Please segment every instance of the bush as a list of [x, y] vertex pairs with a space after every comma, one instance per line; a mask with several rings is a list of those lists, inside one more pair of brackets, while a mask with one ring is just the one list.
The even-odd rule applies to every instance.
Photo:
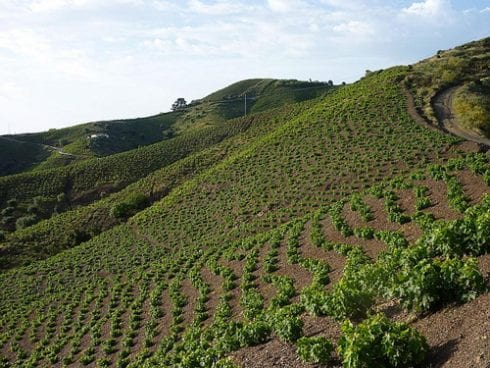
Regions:
[[280, 340], [287, 342], [293, 342], [297, 340], [302, 336], [303, 332], [303, 322], [299, 316], [301, 310], [294, 310], [294, 308], [286, 307], [280, 309], [271, 316], [270, 316], [272, 328], [274, 332]]
[[26, 216], [18, 218], [16, 222], [16, 228], [17, 230], [26, 228], [34, 224], [38, 221], [38, 219], [36, 215], [28, 215], [30, 216]]
[[397, 279], [395, 285], [394, 295], [401, 299], [402, 305], [407, 308], [416, 312], [422, 312], [430, 310], [440, 305], [450, 302], [466, 302], [472, 300], [485, 289], [485, 282], [478, 268], [476, 260], [471, 258], [466, 260], [454, 259], [449, 258], [444, 260], [434, 259], [424, 259], [420, 261], [412, 267], [408, 266], [397, 275]]
[[266, 323], [262, 321], [257, 321], [248, 324], [244, 326], [238, 332], [238, 339], [241, 347], [253, 346], [258, 345], [264, 343], [269, 339], [271, 332], [270, 326]]
[[415, 330], [410, 328], [406, 323], [396, 323], [392, 322], [383, 315], [376, 315], [365, 320], [356, 326], [349, 321], [344, 322], [341, 329], [342, 335], [339, 341], [338, 350], [339, 354], [342, 358], [344, 368], [376, 367], [380, 368], [387, 367], [412, 367], [422, 363], [425, 359], [429, 348], [425, 338]]
[[131, 211], [131, 207], [126, 203], [122, 202], [124, 203], [119, 203], [113, 206], [111, 210], [111, 215], [116, 218], [122, 218], [129, 217]]
[[18, 203], [17, 199], [13, 198], [7, 201], [7, 205], [10, 207], [17, 207]]
[[122, 202], [116, 204], [112, 207], [111, 212], [112, 216], [116, 218], [126, 218], [130, 216], [138, 211], [143, 209], [147, 206], [148, 202], [148, 198], [144, 194], [140, 193], [132, 193]]
[[298, 340], [296, 344], [299, 357], [306, 363], [326, 363], [330, 360], [333, 349], [333, 344], [326, 338], [321, 336], [319, 337], [303, 337]]
[[15, 211], [15, 207], [11, 206], [4, 208], [1, 212], [0, 214], [5, 217], [5, 216], [9, 216], [13, 214]]

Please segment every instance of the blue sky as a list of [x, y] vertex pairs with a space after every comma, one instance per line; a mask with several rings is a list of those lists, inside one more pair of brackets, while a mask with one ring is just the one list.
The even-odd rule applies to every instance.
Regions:
[[175, 98], [183, 96], [189, 100], [198, 98], [238, 80], [255, 77], [264, 77], [343, 81], [351, 82], [363, 75], [366, 69], [374, 70], [394, 65], [411, 63], [433, 54], [436, 50], [449, 48], [474, 39], [490, 36], [490, 0], [256, 0], [0, 0], [0, 134], [43, 130], [97, 120], [143, 116], [167, 111]]

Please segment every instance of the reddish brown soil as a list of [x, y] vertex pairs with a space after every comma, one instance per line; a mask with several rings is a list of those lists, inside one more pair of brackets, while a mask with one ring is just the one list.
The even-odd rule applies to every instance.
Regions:
[[475, 204], [480, 202], [483, 199], [484, 195], [490, 193], [490, 188], [486, 185], [481, 176], [477, 176], [468, 170], [463, 170], [456, 175], [463, 187], [463, 190], [467, 196], [471, 199], [471, 204]]
[[163, 312], [163, 316], [160, 319], [157, 327], [158, 335], [154, 339], [156, 343], [151, 347], [150, 346], [150, 351], [155, 351], [158, 345], [158, 341], [162, 340], [168, 333], [170, 327], [172, 322], [172, 313], [171, 315], [172, 303], [168, 289], [165, 289], [162, 294], [162, 304], [160, 307]]
[[276, 289], [273, 284], [264, 282], [262, 278], [267, 275], [267, 273], [264, 267], [264, 263], [267, 256], [271, 249], [270, 244], [266, 243], [261, 247], [259, 251], [258, 264], [258, 270], [254, 273], [257, 277], [256, 281], [257, 287], [260, 293], [264, 299], [264, 303], [265, 307], [269, 306], [271, 300], [276, 294]]
[[229, 302], [232, 312], [232, 319], [237, 320], [241, 319], [241, 315], [242, 311], [240, 305], [240, 289], [239, 287], [240, 279], [243, 273], [243, 269], [244, 261], [234, 261], [220, 260], [220, 264], [227, 267], [231, 268], [233, 272], [237, 278], [235, 281], [236, 287], [230, 292], [232, 297]]
[[[384, 230], [401, 231], [405, 236], [409, 242], [413, 242], [421, 236], [422, 231], [416, 224], [412, 222], [401, 225], [389, 221], [384, 205], [383, 199], [378, 199], [371, 196], [366, 196], [364, 199], [367, 204], [371, 207], [374, 219], [368, 222], [363, 221], [357, 212], [351, 210], [348, 202], [344, 207], [342, 213], [346, 221], [353, 229], [361, 227], [371, 227], [377, 230]], [[400, 190], [395, 192], [399, 198], [398, 203], [406, 215], [412, 215], [415, 211], [415, 198], [412, 190]], [[376, 255], [380, 252], [377, 250], [374, 255]]]
[[191, 324], [194, 318], [194, 313], [198, 296], [199, 296], [198, 292], [189, 279], [183, 279], [181, 291], [185, 296], [187, 300], [187, 304], [183, 309], [183, 314], [184, 318], [183, 325], [187, 326]]
[[202, 276], [204, 280], [210, 287], [209, 299], [206, 303], [207, 313], [209, 317], [204, 323], [205, 326], [209, 326], [212, 322], [213, 318], [212, 317], [214, 314], [219, 303], [219, 297], [224, 294], [223, 287], [223, 280], [221, 276], [217, 276], [206, 267], [204, 267], [201, 271]]
[[279, 270], [275, 272], [279, 275], [291, 277], [294, 281], [295, 289], [299, 292], [306, 286], [310, 285], [312, 281], [312, 277], [311, 273], [301, 266], [297, 264], [289, 264], [287, 261], [287, 239], [284, 239], [281, 243], [279, 250], [279, 260], [278, 264]]
[[[236, 364], [243, 368], [277, 368], [281, 367], [292, 368], [301, 368], [340, 367], [340, 363], [333, 361], [328, 365], [310, 364], [306, 364], [301, 361], [298, 356], [294, 345], [282, 342], [276, 338], [266, 343], [258, 346], [243, 349], [237, 352], [232, 355]], [[302, 318], [304, 322], [304, 332], [305, 336], [315, 336], [319, 335], [324, 336], [334, 342], [337, 341], [340, 335], [340, 329], [339, 324], [329, 318], [323, 318], [304, 315]]]
[[490, 292], [473, 301], [466, 304], [454, 307], [449, 307], [417, 321], [414, 325], [421, 333], [425, 335], [432, 349], [430, 357], [431, 367], [458, 368], [466, 367], [479, 368], [490, 368]]
[[426, 179], [424, 180], [414, 182], [419, 185], [427, 186], [429, 189], [429, 195], [432, 205], [430, 208], [424, 210], [424, 212], [432, 213], [435, 217], [437, 219], [454, 220], [462, 217], [462, 215], [456, 211], [449, 207], [447, 199], [447, 187], [444, 181], [437, 181], [430, 179]]
[[452, 146], [451, 147], [453, 151], [460, 151], [466, 153], [479, 152], [480, 150], [480, 146], [478, 143], [469, 141], [463, 141], [463, 142], [456, 144]]
[[490, 254], [486, 254], [479, 257], [478, 258], [479, 268], [483, 276], [490, 279]]
[[306, 258], [319, 259], [329, 264], [331, 271], [329, 274], [330, 282], [327, 286], [327, 288], [331, 288], [340, 278], [343, 272], [345, 265], [345, 257], [334, 251], [328, 251], [318, 247], [314, 246], [311, 242], [311, 223], [307, 223], [304, 231], [300, 240], [301, 248], [300, 248], [302, 255]]
[[412, 189], [404, 189], [402, 190], [396, 190], [395, 192], [398, 197], [399, 197], [398, 204], [405, 214], [412, 216], [416, 211], [415, 205], [416, 203], [416, 198], [414, 193]]
[[421, 228], [413, 221], [411, 221], [400, 226], [400, 230], [404, 235], [407, 240], [412, 244], [422, 236], [423, 232]]
[[232, 355], [234, 362], [239, 366], [243, 368], [314, 368], [327, 367], [332, 368], [341, 366], [331, 364], [327, 365], [307, 364], [302, 362], [299, 358], [294, 345], [282, 342], [277, 339], [273, 339], [267, 343], [253, 347], [243, 349], [237, 352]]
[[323, 336], [327, 338], [332, 341], [337, 341], [340, 337], [340, 325], [336, 321], [329, 317], [318, 317], [306, 314], [301, 317], [304, 323], [303, 332], [304, 330], [304, 335], [309, 337], [318, 335]]
[[376, 230], [386, 230], [395, 231], [399, 229], [399, 224], [394, 223], [389, 221], [387, 213], [385, 209], [384, 203], [384, 199], [379, 199], [369, 195], [364, 198], [364, 199], [367, 204], [371, 209], [373, 213], [374, 219], [366, 224]]

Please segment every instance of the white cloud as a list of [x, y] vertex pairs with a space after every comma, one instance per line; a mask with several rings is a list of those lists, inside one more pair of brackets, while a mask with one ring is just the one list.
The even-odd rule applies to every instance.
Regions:
[[[435, 50], [452, 46], [488, 34], [488, 9], [475, 8], [469, 13], [452, 8], [449, 0], [368, 0], [176, 0], [0, 0], [0, 121], [18, 122], [21, 130], [40, 130], [66, 123], [91, 119], [127, 117], [165, 111], [177, 94], [195, 99], [236, 80], [255, 77], [308, 78], [352, 81], [366, 70], [411, 62], [430, 55]], [[31, 120], [45, 125], [33, 128]], [[409, 4], [404, 8], [399, 3]]]
[[267, 0], [268, 5], [271, 10], [277, 12], [289, 12], [305, 5], [302, 1], [298, 0]]
[[346, 36], [372, 36], [375, 32], [375, 31], [372, 25], [366, 22], [351, 20], [353, 21], [344, 22], [337, 25], [332, 28], [336, 32]]
[[486, 8], [480, 10], [480, 13], [485, 13], [490, 12], [490, 7], [486, 7]]
[[217, 1], [211, 4], [206, 4], [199, 0], [190, 0], [188, 4], [190, 10], [197, 13], [211, 15], [222, 15], [235, 14], [241, 12], [245, 10], [245, 6], [242, 4], [236, 1], [223, 0]]
[[45, 12], [58, 11], [63, 9], [72, 8], [94, 7], [94, 8], [106, 6], [113, 4], [119, 4], [140, 5], [145, 4], [143, 0], [76, 0], [33, 0], [28, 4], [28, 8], [33, 12]]
[[409, 7], [402, 9], [405, 14], [418, 16], [425, 17], [434, 17], [439, 16], [450, 11], [451, 7], [449, 0], [424, 0], [426, 1], [412, 3]]
[[18, 60], [35, 66], [36, 70], [40, 71], [43, 68], [47, 68], [47, 70], [64, 74], [68, 76], [82, 77], [87, 78], [93, 76], [93, 70], [87, 66], [87, 60], [86, 56], [81, 50], [73, 49], [59, 49], [55, 48], [47, 37], [28, 29], [19, 29], [0, 33], [0, 50], [8, 50]]

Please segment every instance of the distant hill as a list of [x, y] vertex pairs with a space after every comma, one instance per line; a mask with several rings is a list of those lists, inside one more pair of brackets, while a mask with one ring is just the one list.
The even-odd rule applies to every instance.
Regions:
[[333, 82], [312, 82], [293, 80], [255, 79], [250, 79], [235, 83], [211, 94], [204, 98], [201, 102], [215, 103], [218, 111], [224, 116], [230, 118], [241, 116], [244, 112], [246, 103], [248, 113], [258, 112], [283, 105], [289, 103], [293, 103], [302, 101], [320, 96], [332, 90]]
[[[45, 132], [3, 136], [10, 141], [0, 140], [0, 149], [5, 152], [6, 158], [0, 167], [0, 176], [21, 172], [27, 169], [37, 171], [64, 166], [96, 157], [106, 156], [162, 141], [192, 130], [215, 126], [227, 120], [245, 115], [244, 104], [240, 97], [248, 92], [248, 113], [263, 111], [287, 104], [317, 97], [333, 88], [333, 84], [317, 82], [304, 82], [292, 80], [256, 79], [236, 83], [195, 102], [176, 112], [163, 113], [158, 115], [134, 119], [93, 122], [60, 129], [51, 129]], [[18, 155], [19, 150], [13, 146], [13, 141], [31, 143], [28, 152]], [[52, 146], [71, 155], [63, 155], [54, 150], [45, 150], [40, 145]]]
[[24, 141], [20, 141], [7, 137], [0, 136], [0, 157], [3, 157], [0, 161], [0, 175], [8, 175], [26, 170], [43, 161], [49, 157], [51, 151], [42, 145], [36, 143], [32, 143]]

